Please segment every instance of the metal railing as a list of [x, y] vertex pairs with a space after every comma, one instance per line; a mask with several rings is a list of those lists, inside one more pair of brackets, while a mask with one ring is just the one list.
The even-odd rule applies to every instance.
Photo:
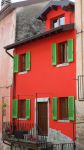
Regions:
[[53, 146], [53, 150], [75, 150], [76, 148], [75, 143], [64, 143], [62, 144], [54, 144]]
[[[42, 144], [46, 145], [47, 139], [45, 135], [43, 134], [42, 133], [39, 128], [38, 126], [33, 126], [35, 125], [31, 123], [27, 124], [29, 123], [18, 123], [18, 120], [17, 122], [9, 123], [10, 122], [3, 123], [3, 142], [4, 140], [7, 141], [12, 142], [14, 141], [19, 142], [23, 141], [22, 142], [28, 143], [30, 142], [38, 144], [36, 145], [40, 145]], [[37, 132], [38, 131], [38, 129], [41, 134], [39, 136]]]
[[[56, 144], [49, 142], [47, 142], [47, 137], [43, 134], [42, 133], [38, 126], [31, 123], [27, 124], [29, 123], [21, 123], [17, 121], [18, 122], [14, 122], [10, 123], [9, 122], [3, 123], [3, 141], [6, 142], [10, 143], [11, 149], [11, 150], [13, 149], [17, 149], [17, 148], [26, 150], [28, 148], [37, 150], [37, 148], [41, 148], [42, 150], [42, 148], [46, 150], [75, 150], [75, 143], [64, 143]], [[37, 133], [38, 129], [40, 134]]]

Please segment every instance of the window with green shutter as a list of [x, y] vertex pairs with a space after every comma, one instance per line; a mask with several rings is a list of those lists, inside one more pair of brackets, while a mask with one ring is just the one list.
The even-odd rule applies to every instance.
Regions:
[[20, 61], [19, 59], [20, 62], [20, 66], [19, 64], [20, 69], [19, 67], [20, 72], [29, 71], [30, 69], [30, 52], [29, 51], [24, 54], [21, 54], [20, 57]]
[[57, 120], [58, 111], [57, 107], [58, 109], [58, 98], [57, 97], [53, 97], [52, 100], [52, 118], [53, 120]]
[[18, 118], [18, 100], [16, 99], [14, 99], [12, 103], [12, 118]]
[[63, 42], [57, 44], [55, 43], [52, 44], [52, 65], [56, 66], [55, 65], [65, 64], [69, 62], [73, 62], [74, 60], [74, 43], [73, 39], [69, 39], [67, 42], [67, 40]]
[[30, 99], [26, 99], [26, 119], [30, 119]]
[[13, 65], [13, 69], [14, 73], [17, 73], [19, 70], [19, 55], [15, 55], [14, 58], [13, 62], [14, 60]]
[[68, 43], [67, 54], [68, 52], [68, 62], [73, 62], [74, 58], [73, 52], [74, 54], [73, 48], [74, 50], [74, 44], [73, 39], [69, 39], [67, 43]]
[[26, 71], [28, 71], [30, 70], [30, 60], [31, 62], [30, 57], [30, 52], [27, 52], [26, 55], [26, 61], [25, 59], [26, 63], [26, 69], [25, 67]]
[[74, 121], [75, 119], [75, 104], [74, 97], [73, 96], [69, 96], [68, 99], [68, 114], [69, 120]]
[[52, 119], [55, 120], [65, 120], [63, 121], [67, 120], [74, 121], [75, 119], [75, 103], [74, 96], [71, 96], [67, 97], [58, 97], [60, 98], [54, 97], [52, 99]]
[[56, 65], [57, 63], [57, 45], [58, 44], [54, 43], [52, 45], [52, 65]]
[[20, 72], [29, 71], [30, 69], [30, 52], [26, 52], [26, 53], [18, 55], [15, 55], [14, 58], [14, 66], [13, 67], [14, 73]]

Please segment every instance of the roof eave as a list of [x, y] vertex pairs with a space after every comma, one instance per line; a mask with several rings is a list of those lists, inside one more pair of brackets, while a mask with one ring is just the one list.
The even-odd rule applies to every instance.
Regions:
[[45, 37], [47, 37], [53, 34], [56, 34], [66, 31], [73, 29], [74, 29], [74, 24], [66, 24], [68, 25], [63, 25], [57, 28], [49, 30], [49, 31], [42, 33], [39, 34], [29, 38], [25, 39], [21, 41], [19, 41], [4, 47], [4, 49], [8, 50], [13, 49], [19, 46], [20, 45], [22, 45], [28, 42], [29, 42], [33, 41], [37, 39], [41, 39]]
[[[49, 2], [47, 6], [40, 12], [41, 13], [37, 15], [36, 18], [41, 20], [45, 21], [45, 14], [46, 16], [48, 12], [53, 8], [55, 9], [59, 6], [61, 6], [64, 10], [69, 11], [74, 11], [74, 2], [71, 2], [71, 1], [67, 3], [69, 4], [65, 5], [65, 3], [63, 1], [60, 3], [63, 3], [59, 5], [60, 4], [56, 4], [60, 2], [51, 1], [53, 2]], [[70, 5], [71, 8], [69, 8]], [[63, 4], [64, 3], [64, 6]]]

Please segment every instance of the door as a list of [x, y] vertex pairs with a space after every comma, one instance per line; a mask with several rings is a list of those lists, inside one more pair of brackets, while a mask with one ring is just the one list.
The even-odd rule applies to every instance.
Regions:
[[43, 135], [47, 136], [48, 134], [48, 103], [46, 102], [38, 102], [38, 133], [39, 135]]

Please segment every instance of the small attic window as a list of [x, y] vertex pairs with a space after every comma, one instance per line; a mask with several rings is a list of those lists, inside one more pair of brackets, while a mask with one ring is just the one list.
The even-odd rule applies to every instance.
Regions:
[[53, 28], [55, 28], [65, 24], [65, 18], [66, 17], [63, 16], [59, 17], [53, 20]]

